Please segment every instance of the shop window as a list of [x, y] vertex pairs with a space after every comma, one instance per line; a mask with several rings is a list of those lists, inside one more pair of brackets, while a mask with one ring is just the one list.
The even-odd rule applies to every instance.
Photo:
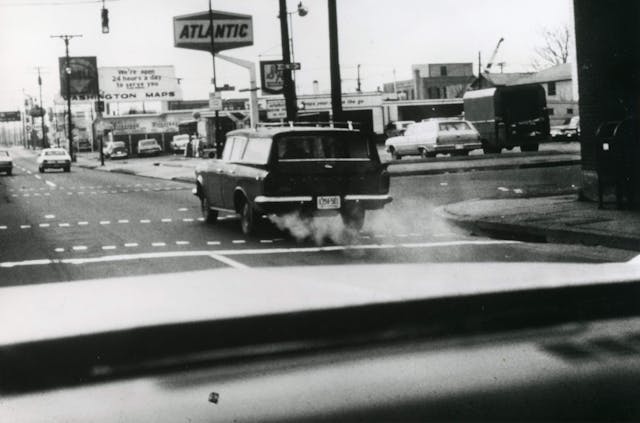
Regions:
[[574, 109], [572, 108], [567, 108], [567, 114], [571, 114], [570, 115], [574, 114]]
[[555, 96], [556, 94], [556, 83], [554, 82], [548, 82], [547, 87], [548, 95], [551, 96]]
[[546, 109], [548, 110], [548, 115], [550, 116], [554, 115], [554, 110], [555, 109], [551, 108]]
[[440, 66], [440, 76], [447, 76], [447, 67], [445, 66]]

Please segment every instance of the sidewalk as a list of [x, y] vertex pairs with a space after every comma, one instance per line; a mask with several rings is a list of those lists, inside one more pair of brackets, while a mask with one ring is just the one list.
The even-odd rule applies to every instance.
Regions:
[[[543, 151], [538, 153], [527, 153], [520, 155], [505, 154], [497, 155], [474, 155], [466, 157], [439, 157], [435, 159], [404, 159], [400, 161], [389, 161], [388, 171], [392, 177], [419, 175], [427, 175], [484, 170], [495, 170], [576, 165], [580, 163], [580, 153]], [[105, 167], [100, 166], [99, 153], [78, 153], [77, 158], [77, 166], [103, 171], [132, 174], [142, 176], [186, 182], [194, 182], [194, 170], [200, 164], [205, 163], [207, 159], [197, 158], [186, 158], [181, 155], [170, 155], [146, 158], [137, 158], [121, 160], [105, 160]], [[386, 159], [382, 155], [383, 163]]]
[[600, 210], [595, 202], [579, 201], [576, 195], [518, 199], [488, 200], [470, 200], [441, 207], [436, 211], [442, 216], [465, 228], [497, 238], [517, 239], [525, 241], [596, 245], [631, 250], [640, 251], [640, 212], [606, 209]]

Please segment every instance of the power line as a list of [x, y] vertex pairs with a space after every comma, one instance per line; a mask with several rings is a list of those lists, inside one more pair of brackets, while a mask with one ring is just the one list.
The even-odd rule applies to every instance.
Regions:
[[[67, 0], [62, 0], [60, 1], [33, 2], [3, 3], [0, 2], [0, 7], [11, 7], [34, 6], [69, 6], [83, 4], [88, 4], [103, 3], [104, 0], [80, 0], [73, 1]], [[109, 2], [118, 1], [120, 0], [105, 0], [104, 1]]]

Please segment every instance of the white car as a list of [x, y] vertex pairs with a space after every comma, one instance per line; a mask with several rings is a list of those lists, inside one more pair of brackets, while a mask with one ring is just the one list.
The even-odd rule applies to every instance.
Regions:
[[128, 158], [128, 153], [125, 142], [119, 141], [113, 141], [108, 144], [103, 150], [104, 157], [113, 159], [122, 158]]
[[399, 136], [388, 138], [385, 143], [386, 149], [395, 159], [399, 159], [406, 155], [420, 155], [424, 157], [434, 157], [439, 153], [449, 153], [453, 155], [466, 155], [472, 150], [482, 148], [479, 133], [470, 122], [458, 119], [431, 119], [409, 125], [403, 136]]
[[172, 150], [176, 152], [183, 151], [186, 149], [188, 144], [190, 140], [190, 136], [187, 134], [174, 135], [171, 144]]
[[5, 172], [9, 177], [12, 173], [13, 163], [11, 155], [10, 155], [8, 150], [0, 150], [0, 172]]
[[137, 148], [137, 152], [139, 156], [148, 155], [157, 155], [162, 152], [162, 148], [159, 144], [156, 139], [152, 138], [147, 139], [143, 139], [138, 141]]
[[61, 148], [46, 148], [48, 149], [43, 149], [37, 159], [38, 168], [40, 173], [42, 173], [47, 169], [62, 169], [66, 172], [70, 172], [71, 164], [71, 158], [67, 152], [67, 151]]

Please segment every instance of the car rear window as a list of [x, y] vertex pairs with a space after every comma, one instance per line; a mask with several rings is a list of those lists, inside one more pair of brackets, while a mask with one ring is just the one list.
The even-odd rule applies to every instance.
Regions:
[[369, 146], [366, 139], [359, 134], [349, 133], [307, 134], [296, 134], [285, 134], [278, 138], [277, 142], [278, 160], [349, 160], [358, 159], [360, 160], [369, 158]]
[[66, 151], [62, 150], [50, 150], [44, 152], [44, 155], [51, 156], [65, 155], [66, 153]]
[[150, 140], [146, 141], [140, 141], [139, 145], [146, 146], [155, 145], [156, 143], [156, 141], [154, 140]]
[[471, 129], [468, 123], [466, 122], [461, 121], [459, 122], [443, 122], [439, 123], [439, 127], [440, 131], [454, 131], [469, 130]]

